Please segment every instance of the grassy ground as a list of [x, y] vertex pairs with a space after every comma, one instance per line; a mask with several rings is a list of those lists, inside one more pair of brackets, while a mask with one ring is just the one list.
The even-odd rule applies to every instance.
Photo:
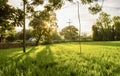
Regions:
[[82, 43], [82, 52], [80, 55], [79, 47], [79, 43], [66, 43], [58, 44], [44, 45], [33, 47], [27, 47], [27, 51], [26, 53], [22, 53], [22, 48], [6, 49], [0, 49], [0, 76], [120, 76], [120, 42], [116, 41], [117, 42], [86, 42]]

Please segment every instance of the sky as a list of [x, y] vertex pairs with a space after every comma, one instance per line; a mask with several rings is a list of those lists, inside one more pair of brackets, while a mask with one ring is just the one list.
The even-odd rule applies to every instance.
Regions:
[[[66, 26], [70, 25], [68, 23], [70, 20], [71, 24], [72, 25], [73, 25], [77, 28], [79, 29], [78, 17], [78, 13], [77, 11], [78, 7], [76, 1], [77, 0], [74, 0], [74, 3], [72, 3], [66, 2], [64, 6], [60, 9], [56, 11], [57, 18], [57, 22], [59, 26], [58, 29], [59, 31]], [[88, 5], [85, 5], [79, 4], [80, 8], [79, 7], [80, 13], [79, 12], [80, 16], [81, 31], [83, 32], [87, 32], [85, 33], [91, 34], [92, 30], [91, 31], [92, 26], [95, 22], [99, 15], [98, 14], [94, 15], [90, 14], [88, 10]], [[111, 17], [114, 16], [120, 16], [120, 0], [104, 0], [103, 8], [102, 10], [107, 13], [111, 15]], [[22, 5], [21, 1], [23, 0], [9, 0], [9, 4], [10, 4], [16, 7], [20, 7]], [[28, 29], [29, 20], [26, 20], [26, 23]], [[103, 0], [99, 0], [99, 2], [100, 6], [102, 4], [101, 1]], [[17, 30], [19, 30], [22, 28], [17, 28]]]

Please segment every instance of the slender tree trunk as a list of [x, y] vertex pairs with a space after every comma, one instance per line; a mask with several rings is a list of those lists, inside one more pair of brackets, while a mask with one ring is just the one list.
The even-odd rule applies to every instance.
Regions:
[[24, 15], [24, 19], [23, 32], [23, 51], [25, 54], [26, 50], [26, 33], [25, 29], [26, 31], [25, 24], [25, 0], [23, 0], [23, 5]]

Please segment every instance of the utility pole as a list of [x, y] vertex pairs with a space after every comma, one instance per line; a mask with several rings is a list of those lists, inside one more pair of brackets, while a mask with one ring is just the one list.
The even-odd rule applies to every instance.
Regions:
[[77, 5], [78, 9], [77, 8], [78, 14], [79, 26], [79, 43], [80, 51], [80, 55], [82, 53], [81, 48], [81, 25], [80, 20], [80, 16], [79, 12], [80, 14], [79, 9], [79, 1], [77, 1]]
[[24, 19], [23, 32], [23, 51], [25, 54], [26, 50], [26, 31], [25, 28], [26, 30], [25, 25], [25, 13], [26, 15], [25, 10], [26, 12], [25, 7], [26, 2], [27, 1], [23, 0], [23, 7], [24, 15]]
[[70, 27], [71, 23], [70, 18], [68, 22], [67, 22], [69, 25]]
[[[70, 34], [72, 37], [71, 32], [71, 26], [70, 28], [71, 22], [69, 18], [69, 21], [67, 23], [69, 24], [70, 30]], [[71, 44], [71, 39], [70, 42]]]

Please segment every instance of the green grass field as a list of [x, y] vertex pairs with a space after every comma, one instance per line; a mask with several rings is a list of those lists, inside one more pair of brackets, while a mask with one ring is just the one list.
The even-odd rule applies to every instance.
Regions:
[[120, 42], [118, 41], [114, 41], [116, 42], [83, 42], [82, 45], [82, 52], [80, 55], [79, 47], [79, 43], [74, 43], [74, 42], [70, 44], [70, 43], [53, 44], [49, 45], [42, 45], [34, 47], [27, 47], [27, 52], [25, 53], [22, 52], [22, 48], [6, 49], [0, 49], [0, 76], [120, 76]]

